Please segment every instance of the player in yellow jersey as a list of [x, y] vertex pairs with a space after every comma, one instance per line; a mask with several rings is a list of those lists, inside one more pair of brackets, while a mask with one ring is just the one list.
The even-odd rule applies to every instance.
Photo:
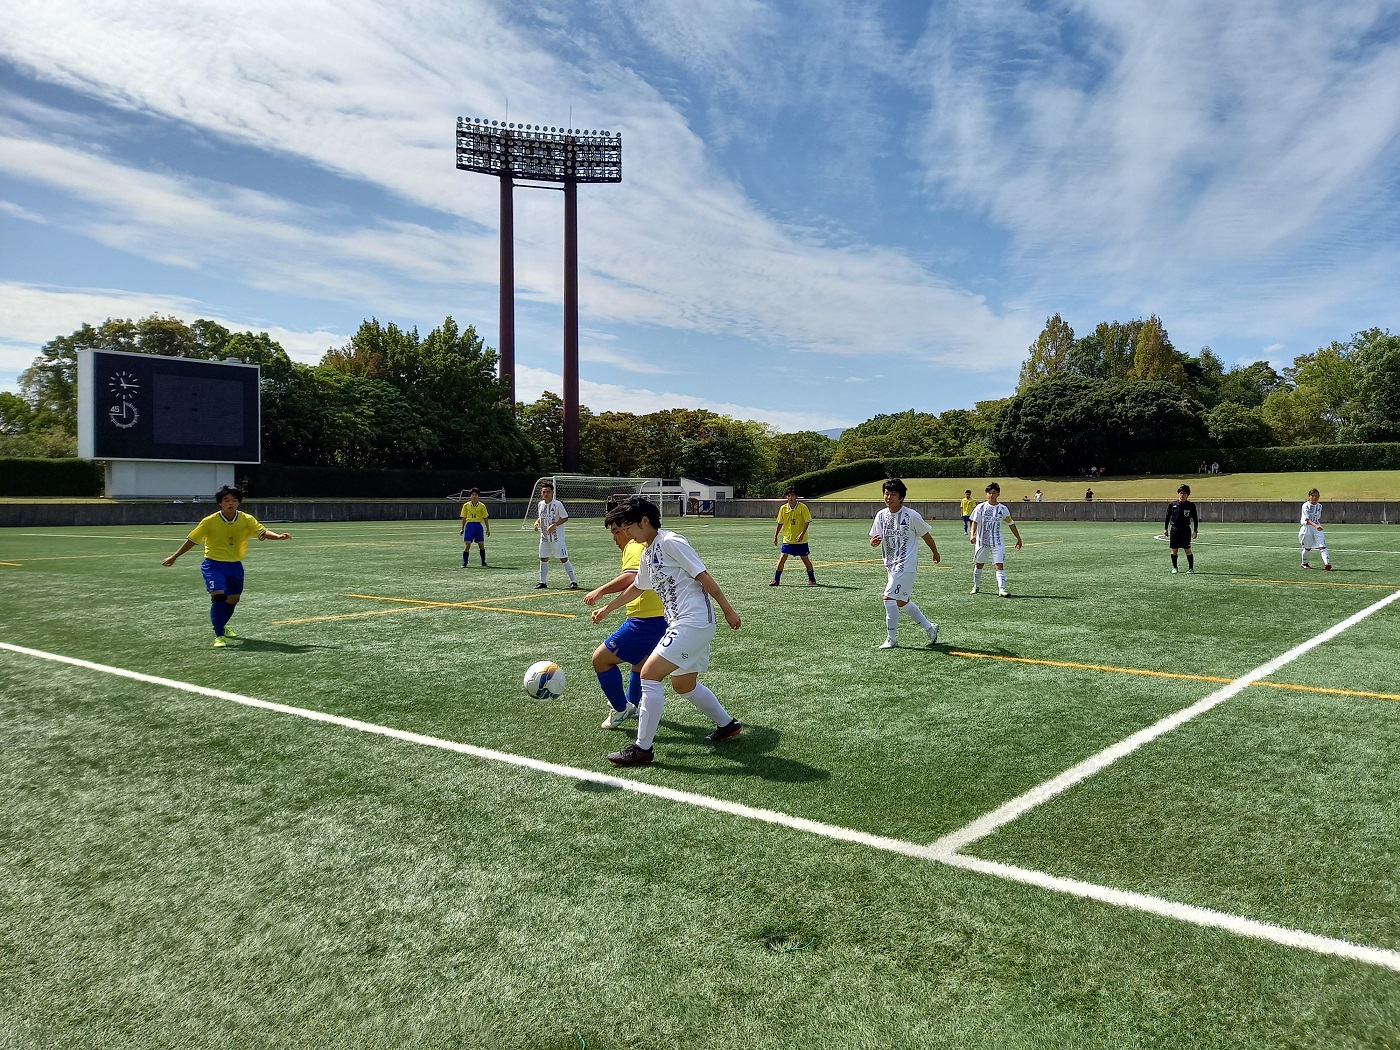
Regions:
[[778, 546], [780, 534], [782, 539], [779, 559], [770, 586], [778, 586], [787, 558], [791, 555], [800, 557], [807, 571], [807, 582], [809, 586], [816, 584], [807, 538], [812, 516], [805, 504], [799, 503], [795, 488], [789, 486], [785, 493], [785, 503], [779, 508], [773, 542]]
[[960, 503], [960, 507], [963, 526], [965, 535], [969, 533], [972, 512], [977, 505], [977, 501], [973, 498], [972, 490], [965, 490], [965, 495]]
[[[620, 728], [626, 719], [635, 715], [640, 703], [641, 683], [638, 669], [655, 648], [666, 632], [667, 624], [661, 599], [654, 590], [644, 590], [626, 606], [627, 618], [594, 652], [592, 662], [601, 688], [609, 703], [609, 710], [601, 728]], [[621, 592], [634, 583], [646, 544], [630, 539], [619, 521], [615, 505], [610, 507], [604, 520], [622, 554], [620, 575], [608, 583], [593, 590], [584, 596], [584, 604], [592, 608], [602, 596]], [[632, 664], [627, 693], [623, 693], [620, 668], [621, 663]]]
[[480, 565], [485, 568], [484, 538], [490, 535], [489, 526], [489, 512], [485, 505], [478, 501], [479, 490], [474, 487], [469, 491], [469, 501], [462, 505], [460, 513], [463, 545], [462, 568], [468, 568], [470, 547], [473, 542], [477, 543], [479, 551]]
[[198, 543], [203, 543], [205, 557], [201, 564], [201, 573], [211, 600], [210, 617], [215, 636], [214, 647], [226, 647], [225, 637], [237, 637], [226, 626], [233, 614], [244, 587], [243, 559], [249, 538], [287, 540], [291, 534], [272, 532], [251, 515], [240, 511], [241, 489], [223, 485], [214, 496], [220, 511], [201, 520], [176, 552], [161, 561], [167, 568]]

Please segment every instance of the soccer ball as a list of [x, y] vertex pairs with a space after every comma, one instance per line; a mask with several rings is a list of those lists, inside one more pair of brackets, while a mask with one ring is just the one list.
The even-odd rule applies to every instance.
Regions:
[[565, 685], [565, 674], [563, 668], [553, 661], [543, 660], [530, 665], [524, 676], [523, 687], [526, 696], [536, 699], [553, 699], [561, 695]]

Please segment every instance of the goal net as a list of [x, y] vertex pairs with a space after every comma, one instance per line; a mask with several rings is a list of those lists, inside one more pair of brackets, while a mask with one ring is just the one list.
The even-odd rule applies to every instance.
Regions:
[[665, 511], [667, 506], [663, 501], [669, 495], [673, 502], [680, 489], [674, 486], [668, 487], [660, 478], [611, 477], [565, 474], [557, 474], [537, 479], [526, 506], [522, 529], [531, 529], [536, 518], [542, 485], [550, 482], [554, 487], [554, 498], [563, 503], [571, 518], [600, 517], [604, 515], [608, 500], [634, 495], [642, 495], [656, 503]]

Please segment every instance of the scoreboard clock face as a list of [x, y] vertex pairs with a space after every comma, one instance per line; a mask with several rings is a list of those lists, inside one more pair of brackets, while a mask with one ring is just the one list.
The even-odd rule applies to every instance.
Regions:
[[110, 351], [84, 351], [79, 353], [79, 455], [90, 459], [241, 463], [260, 462], [259, 368], [239, 363], [213, 362]]

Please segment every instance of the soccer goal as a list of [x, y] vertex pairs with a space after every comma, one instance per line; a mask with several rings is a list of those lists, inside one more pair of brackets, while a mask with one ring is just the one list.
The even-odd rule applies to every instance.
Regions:
[[661, 478], [608, 477], [568, 474], [557, 474], [537, 479], [526, 506], [522, 529], [531, 529], [536, 518], [541, 486], [550, 482], [554, 487], [554, 498], [563, 503], [571, 518], [600, 517], [604, 514], [608, 500], [633, 495], [643, 495], [665, 509], [664, 499], [669, 495], [673, 497], [680, 491], [675, 486], [668, 487]]

